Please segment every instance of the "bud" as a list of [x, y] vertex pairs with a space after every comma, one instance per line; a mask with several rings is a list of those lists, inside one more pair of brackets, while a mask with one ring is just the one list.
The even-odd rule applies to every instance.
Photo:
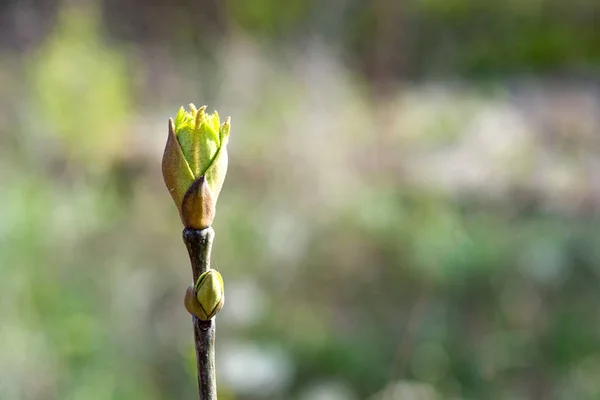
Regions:
[[230, 117], [221, 125], [218, 113], [205, 114], [206, 105], [198, 109], [190, 103], [190, 111], [185, 111], [182, 106], [174, 120], [169, 118], [169, 131], [162, 163], [162, 170], [165, 183], [178, 209], [182, 222], [185, 227], [193, 229], [204, 229], [211, 225], [214, 218], [216, 203], [224, 181], [228, 164], [227, 149], [230, 127]]
[[189, 286], [186, 292], [184, 303], [187, 310], [201, 320], [206, 321], [214, 317], [221, 309], [224, 303], [224, 285], [222, 277], [219, 272], [213, 269], [209, 269], [199, 277], [195, 287]]

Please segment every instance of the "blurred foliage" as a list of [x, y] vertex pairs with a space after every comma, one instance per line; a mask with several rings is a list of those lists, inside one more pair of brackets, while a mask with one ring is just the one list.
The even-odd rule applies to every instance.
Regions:
[[131, 111], [132, 102], [127, 80], [124, 56], [117, 50], [110, 49], [103, 45], [95, 10], [84, 8], [69, 7], [61, 10], [54, 32], [48, 37], [31, 63], [32, 67], [31, 85], [38, 97], [39, 104], [36, 108], [42, 110], [39, 123], [43, 123], [52, 134], [62, 138], [67, 151], [74, 157], [82, 157], [91, 161], [90, 165], [100, 167], [120, 153], [124, 153], [123, 147], [127, 138], [123, 133], [127, 117]]
[[[220, 399], [327, 399], [599, 399], [600, 330], [597, 296], [600, 289], [599, 166], [600, 97], [595, 85], [533, 80], [514, 82], [517, 75], [596, 73], [599, 53], [596, 2], [516, 1], [493, 3], [465, 0], [291, 2], [283, 9], [274, 1], [230, 2], [114, 2], [105, 1], [37, 7], [37, 3], [1, 2], [0, 66], [0, 399], [190, 399], [196, 395], [192, 328], [182, 302], [191, 277], [179, 219], [161, 179], [160, 166], [168, 117], [191, 100], [232, 116], [229, 175], [218, 204], [213, 266], [224, 276], [227, 300], [218, 320], [217, 360]], [[373, 96], [373, 82], [391, 80], [386, 97]], [[433, 83], [440, 75], [463, 76], [467, 84]], [[419, 85], [396, 79], [417, 76], [427, 82]], [[478, 77], [496, 75], [497, 79], [483, 87]], [[193, 19], [207, 11], [201, 24]]]
[[[219, 16], [197, 25], [190, 21], [188, 34], [195, 36], [200, 43], [220, 37], [214, 30], [223, 33], [240, 29], [249, 34], [285, 47], [292, 41], [309, 37], [317, 37], [340, 51], [374, 81], [392, 78], [412, 78], [425, 79], [430, 76], [452, 76], [486, 78], [507, 74], [561, 76], [575, 74], [588, 77], [597, 74], [600, 60], [600, 46], [597, 39], [600, 31], [597, 21], [600, 10], [600, 4], [593, 0], [583, 0], [566, 3], [560, 0], [540, 0], [488, 2], [477, 0], [413, 0], [401, 1], [379, 0], [368, 2], [360, 0], [339, 0], [324, 2], [294, 0], [287, 2], [285, 7], [272, 0], [247, 2], [236, 0], [214, 3], [208, 0], [194, 1], [180, 0], [181, 5], [184, 10], [200, 9], [217, 10], [211, 13]], [[140, 17], [147, 19], [143, 25], [159, 23], [156, 12], [147, 12]], [[122, 9], [108, 0], [107, 15], [117, 15]], [[155, 2], [155, 8], [163, 10], [168, 8], [161, 2]], [[168, 29], [162, 38], [170, 41]], [[173, 19], [178, 13], [177, 9], [172, 9]]]
[[241, 0], [235, 0], [227, 2], [227, 14], [233, 19], [244, 29], [257, 34], [268, 36], [275, 38], [279, 37], [284, 32], [290, 32], [298, 29], [304, 21], [310, 18], [310, 12], [316, 8], [315, 1], [307, 1], [295, 0], [287, 2], [285, 7], [281, 7], [279, 2], [272, 0], [259, 0], [251, 3]]

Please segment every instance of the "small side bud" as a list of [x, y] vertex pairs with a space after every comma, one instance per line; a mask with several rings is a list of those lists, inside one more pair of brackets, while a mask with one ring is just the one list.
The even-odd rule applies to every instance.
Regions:
[[189, 287], [186, 292], [184, 303], [187, 310], [201, 320], [206, 321], [214, 317], [221, 309], [224, 303], [224, 286], [222, 277], [218, 271], [211, 269], [201, 275], [196, 283], [195, 287]]

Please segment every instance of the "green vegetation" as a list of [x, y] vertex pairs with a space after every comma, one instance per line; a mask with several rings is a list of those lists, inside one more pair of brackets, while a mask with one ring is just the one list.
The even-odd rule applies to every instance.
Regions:
[[[600, 60], [595, 1], [509, 1], [496, 4], [464, 0], [404, 2], [404, 10], [391, 7], [396, 2], [306, 2], [294, 1], [280, 14], [274, 1], [262, 0], [253, 8], [232, 0], [215, 12], [200, 1], [195, 8], [137, 6], [135, 15], [122, 4], [86, 9], [64, 6], [35, 43], [18, 51], [0, 47], [0, 373], [0, 400], [191, 399], [197, 397], [195, 357], [190, 318], [183, 305], [183, 292], [192, 282], [177, 212], [162, 182], [160, 168], [168, 118], [181, 103], [209, 104], [235, 120], [226, 188], [220, 193], [212, 266], [224, 276], [227, 305], [219, 314], [217, 352], [219, 399], [382, 399], [384, 390], [400, 399], [416, 392], [426, 399], [597, 399], [600, 395], [600, 330], [597, 299], [600, 288], [600, 230], [598, 226], [598, 96], [593, 85], [545, 80], [557, 76], [595, 76]], [[386, 96], [377, 96], [380, 81], [398, 83], [386, 86]], [[201, 23], [201, 11], [221, 16]], [[532, 77], [517, 88], [513, 78]], [[13, 25], [0, 24], [3, 33]]]

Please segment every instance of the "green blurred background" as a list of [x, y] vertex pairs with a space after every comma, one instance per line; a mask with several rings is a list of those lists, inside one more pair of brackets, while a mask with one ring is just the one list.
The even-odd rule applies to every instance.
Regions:
[[224, 275], [227, 302], [218, 319], [217, 357], [220, 400], [275, 400], [600, 399], [600, 82], [600, 3], [594, 0], [403, 0], [250, 0], [98, 0], [94, 1], [0, 0], [0, 400], [194, 399], [197, 395], [191, 321], [181, 302], [191, 275], [177, 211], [162, 181], [160, 165], [169, 117], [190, 101], [232, 117], [229, 172], [218, 206], [213, 264]]

